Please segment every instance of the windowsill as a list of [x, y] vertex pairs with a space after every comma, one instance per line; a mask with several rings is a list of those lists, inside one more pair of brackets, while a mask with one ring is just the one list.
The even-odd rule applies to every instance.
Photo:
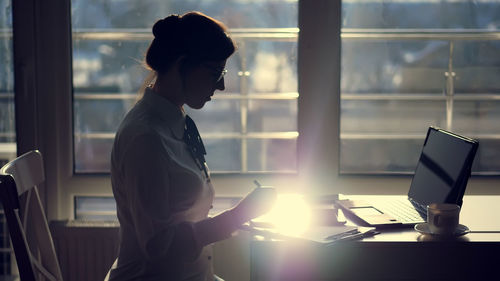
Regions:
[[118, 220], [112, 221], [101, 221], [97, 220], [93, 221], [79, 220], [57, 220], [49, 222], [54, 226], [65, 227], [83, 228], [87, 228], [91, 227], [94, 228], [105, 227], [109, 228], [109, 227], [113, 228], [114, 227], [119, 227], [119, 223]]

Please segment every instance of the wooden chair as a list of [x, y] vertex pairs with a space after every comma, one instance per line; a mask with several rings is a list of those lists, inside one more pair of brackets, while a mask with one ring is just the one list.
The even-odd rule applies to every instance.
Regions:
[[47, 222], [44, 209], [41, 203], [37, 187], [45, 181], [43, 162], [41, 153], [36, 150], [24, 154], [9, 162], [0, 169], [0, 198], [4, 211], [20, 275], [21, 281], [38, 281], [43, 280], [62, 281], [62, 276], [50, 231]]

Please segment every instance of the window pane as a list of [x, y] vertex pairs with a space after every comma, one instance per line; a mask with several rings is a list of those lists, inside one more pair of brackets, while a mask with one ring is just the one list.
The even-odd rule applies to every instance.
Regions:
[[80, 136], [75, 135], [75, 158], [79, 159], [75, 163], [75, 172], [96, 173], [103, 173], [110, 170], [110, 154], [113, 143], [114, 134], [109, 135], [92, 134], [88, 135]]
[[237, 172], [241, 171], [241, 139], [230, 139], [226, 138], [220, 139], [204, 138], [204, 144], [206, 148], [207, 152], [206, 160], [210, 168], [211, 172], [217, 171], [224, 172]]
[[500, 41], [475, 41], [455, 42], [453, 52], [453, 66], [455, 74], [454, 89], [457, 94], [483, 93], [500, 93], [500, 79], [498, 79], [500, 72]]
[[297, 92], [297, 46], [296, 42], [274, 42], [259, 40], [257, 41], [250, 41], [240, 46], [240, 54], [245, 51], [245, 57], [249, 72], [249, 93], [253, 94], [260, 93], [276, 93]]
[[477, 152], [472, 169], [475, 171], [480, 171], [485, 174], [498, 175], [498, 171], [500, 170], [500, 164], [498, 160], [500, 156], [498, 151], [500, 146], [500, 140], [496, 139], [490, 139], [484, 138], [486, 139], [481, 139], [480, 145]]
[[[14, 83], [12, 27], [12, 2], [9, 0], [0, 0], [0, 94], [0, 167], [16, 157], [15, 115], [14, 108]], [[15, 264], [15, 260], [11, 246], [6, 220], [2, 210], [0, 213], [0, 276], [7, 275], [16, 274], [17, 268]]]
[[97, 97], [92, 97], [92, 95], [87, 95], [86, 99], [80, 98], [83, 96], [77, 96], [81, 99], [76, 99], [74, 103], [75, 123], [75, 130], [79, 135], [87, 133], [98, 133], [102, 132], [105, 133], [111, 131], [109, 129], [116, 130], [123, 117], [130, 107], [133, 101], [134, 100], [106, 99], [97, 99]]
[[[73, 60], [75, 173], [109, 173], [110, 150], [118, 124], [137, 99], [137, 93], [147, 73], [142, 66], [143, 57], [152, 38], [151, 28], [155, 20], [173, 13], [181, 14], [191, 10], [201, 11], [227, 24], [238, 45], [238, 51], [227, 62], [228, 73], [225, 77], [226, 90], [215, 95], [213, 100], [200, 111], [185, 109], [196, 122], [207, 148], [207, 161], [212, 172], [249, 172], [249, 166], [256, 172], [279, 171], [288, 171], [292, 168], [278, 165], [252, 165], [248, 162], [261, 160], [251, 159], [247, 155], [264, 155], [263, 150], [269, 146], [249, 145], [250, 139], [257, 137], [271, 143], [275, 142], [269, 138], [292, 138], [291, 145], [287, 145], [289, 157], [296, 158], [297, 116], [297, 1], [283, 0], [253, 1], [234, 0], [186, 1], [135, 1], [129, 0], [110, 1], [72, 0]], [[274, 153], [266, 153], [267, 162], [273, 162]]]
[[[389, 100], [344, 100], [341, 102], [342, 112], [341, 126], [342, 128], [342, 137], [347, 138], [354, 138], [349, 135], [355, 135], [354, 137], [360, 138], [364, 135], [367, 136], [375, 134], [383, 135], [406, 134], [422, 135], [428, 128], [427, 124], [434, 124], [441, 127], [446, 126], [446, 122], [445, 101], [411, 101]], [[416, 126], [410, 126], [407, 124], [413, 124]]]
[[180, 14], [190, 11], [200, 11], [221, 21], [231, 28], [280, 28], [297, 27], [298, 16], [297, 15], [297, 0], [265, 0], [259, 1], [237, 0], [172, 0], [168, 1], [162, 0], [137, 1], [129, 0], [101, 1], [89, 0], [72, 0], [73, 22], [75, 28], [151, 28], [153, 20], [161, 18], [174, 13]]
[[0, 0], [0, 12], [3, 16], [0, 19], [0, 167], [8, 161], [16, 157], [15, 132], [14, 94], [14, 82], [13, 59], [12, 23], [12, 10], [11, 1]]
[[75, 89], [75, 94], [82, 93], [136, 93], [142, 83], [147, 72], [141, 65], [141, 60], [151, 40], [140, 40], [136, 41], [124, 40], [120, 41], [116, 40], [88, 40], [85, 33], [74, 33], [73, 38], [73, 85]]
[[116, 203], [114, 197], [108, 197], [84, 196], [76, 196], [74, 201], [75, 203], [75, 220], [98, 221], [117, 221], [116, 208]]
[[188, 114], [195, 120], [201, 135], [204, 139], [211, 133], [237, 133], [241, 131], [241, 119], [240, 112], [241, 104], [239, 100], [230, 100], [219, 98], [221, 94], [216, 93], [212, 101], [205, 104], [205, 106], [200, 110], [194, 110], [186, 106], [185, 109], [187, 114]]
[[500, 170], [500, 153], [499, 149], [500, 145], [500, 140], [498, 137], [500, 134], [500, 127], [498, 123], [500, 119], [500, 100], [480, 100], [464, 101], [460, 100], [454, 102], [453, 110], [453, 130], [463, 133], [467, 133], [480, 139], [480, 143], [473, 166], [473, 171], [480, 171], [485, 174], [498, 174]]
[[261, 154], [249, 154], [248, 169], [250, 171], [281, 171], [292, 172], [297, 169], [297, 162], [294, 154], [296, 149], [296, 139], [252, 139], [248, 141], [249, 151], [256, 151]]
[[418, 158], [424, 139], [398, 139], [372, 138], [368, 139], [356, 138], [351, 139], [341, 139], [341, 151], [340, 160], [342, 164], [340, 173], [358, 173], [375, 174], [391, 172], [410, 173], [415, 169]]
[[448, 51], [449, 47], [447, 42], [434, 40], [428, 41], [374, 40], [362, 40], [350, 41], [346, 39], [342, 41], [342, 71], [341, 88], [343, 94], [355, 93], [360, 94], [392, 93], [419, 94], [442, 94], [446, 83], [446, 78], [444, 74], [448, 66]]
[[474, 1], [463, 0], [435, 1], [428, 0], [412, 1], [387, 0], [381, 1], [363, 1], [343, 0], [342, 8], [341, 106], [340, 167], [341, 173], [412, 173], [428, 126], [436, 126], [480, 140], [480, 146], [473, 167], [474, 174], [500, 174], [500, 151], [494, 148], [500, 137], [500, 130], [495, 121], [499, 118], [498, 101], [500, 97], [500, 83], [497, 77], [500, 73], [500, 42], [499, 38], [500, 6], [496, 0]]
[[[455, 130], [463, 132], [469, 132], [476, 135], [495, 134], [500, 134], [500, 127], [499, 123], [500, 117], [500, 100], [494, 101], [457, 101], [454, 103], [453, 122]], [[482, 142], [479, 146], [483, 146]]]
[[270, 100], [272, 101], [264, 100], [251, 100], [248, 104], [248, 132], [297, 132], [297, 126], [296, 118], [297, 113], [297, 100]]
[[396, 0], [366, 0], [362, 1], [354, 0], [342, 0], [342, 27], [347, 28], [385, 28], [390, 29], [394, 28], [398, 29], [405, 28], [444, 29], [455, 28], [480, 29], [495, 29], [500, 18], [500, 8], [497, 0], [472, 1], [474, 0], [410, 0], [406, 1]]

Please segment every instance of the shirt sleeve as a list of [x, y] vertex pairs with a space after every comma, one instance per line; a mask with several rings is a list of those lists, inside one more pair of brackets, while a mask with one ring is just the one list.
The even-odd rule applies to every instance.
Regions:
[[203, 220], [194, 224], [193, 229], [196, 240], [199, 245], [203, 246], [222, 240], [229, 238], [234, 231], [236, 231], [241, 224], [231, 210], [228, 210], [214, 217]]
[[149, 259], [156, 259], [170, 254], [176, 232], [179, 227], [173, 223], [173, 216], [172, 207], [169, 203], [170, 198], [169, 173], [170, 159], [162, 144], [160, 137], [152, 133], [150, 134], [145, 134], [135, 137], [129, 145], [122, 159], [122, 171], [123, 175], [128, 208], [139, 245], [145, 256]]
[[137, 136], [131, 143], [122, 160], [124, 181], [127, 202], [140, 248], [145, 256], [151, 260], [166, 259], [174, 259], [187, 262], [192, 261], [198, 257], [203, 247], [211, 243], [228, 238], [238, 228], [231, 211], [227, 211], [213, 218], [209, 218], [196, 223], [188, 222], [174, 222], [175, 213], [170, 202], [171, 190], [169, 174], [169, 168], [171, 164], [171, 160], [163, 145], [161, 138], [153, 133]]

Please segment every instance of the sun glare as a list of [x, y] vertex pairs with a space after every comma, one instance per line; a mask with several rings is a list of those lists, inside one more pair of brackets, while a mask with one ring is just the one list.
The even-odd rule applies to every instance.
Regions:
[[297, 194], [283, 194], [278, 196], [275, 205], [269, 213], [259, 218], [259, 220], [271, 223], [279, 233], [289, 235], [296, 236], [305, 232], [309, 226], [311, 215], [311, 211], [309, 206], [302, 196]]

